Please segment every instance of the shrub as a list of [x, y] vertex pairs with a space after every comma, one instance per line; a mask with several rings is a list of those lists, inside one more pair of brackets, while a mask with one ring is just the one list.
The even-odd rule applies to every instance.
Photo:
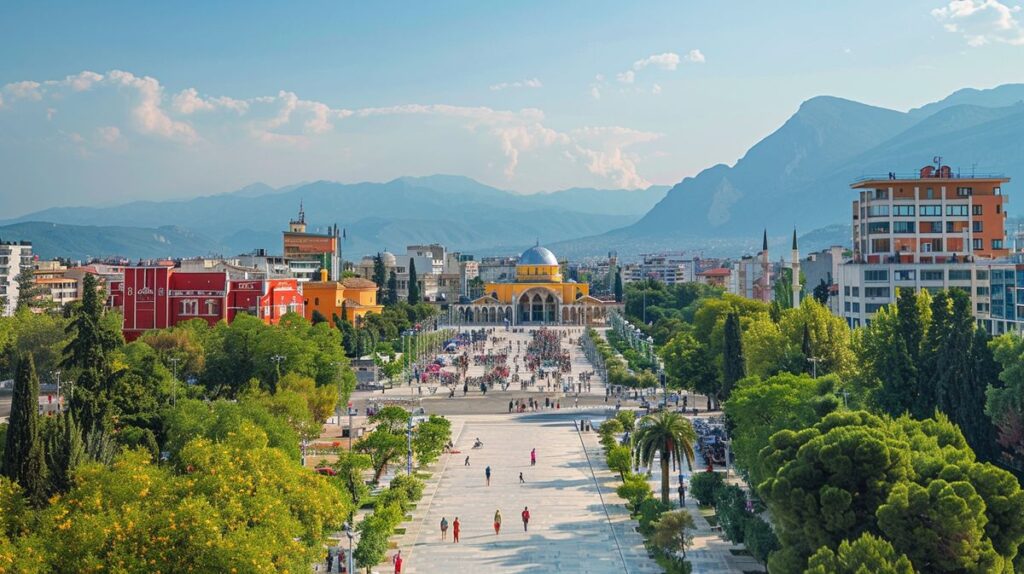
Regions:
[[624, 430], [629, 432], [633, 431], [635, 427], [636, 417], [634, 411], [630, 410], [620, 410], [615, 417], [621, 424]]
[[607, 452], [606, 460], [608, 467], [612, 470], [619, 473], [620, 478], [624, 478], [626, 473], [630, 471], [632, 467], [632, 454], [630, 448], [626, 446], [612, 445]]
[[746, 494], [736, 485], [723, 485], [715, 494], [715, 505], [719, 523], [722, 527], [724, 535], [734, 543], [743, 543], [746, 523], [752, 516], [746, 509]]
[[705, 506], [714, 504], [717, 492], [725, 485], [722, 477], [719, 473], [713, 472], [701, 472], [693, 475], [690, 482], [690, 493], [700, 504]]
[[753, 515], [746, 520], [745, 526], [744, 539], [747, 549], [751, 552], [752, 556], [762, 564], [766, 563], [770, 553], [779, 549], [780, 544], [774, 532], [769, 524], [759, 516]]
[[639, 524], [640, 532], [647, 538], [653, 531], [653, 523], [659, 520], [663, 514], [671, 509], [671, 505], [666, 504], [652, 496], [652, 497], [643, 500], [640, 504], [638, 509], [639, 515]]
[[625, 476], [624, 481], [616, 490], [616, 493], [622, 498], [628, 501], [630, 508], [635, 511], [639, 509], [640, 504], [646, 499], [652, 497], [652, 491], [650, 486], [646, 480], [641, 476], [630, 473]]
[[404, 491], [407, 499], [410, 503], [418, 501], [422, 496], [425, 485], [423, 481], [413, 476], [403, 474], [394, 477], [390, 484], [389, 489], [398, 489]]

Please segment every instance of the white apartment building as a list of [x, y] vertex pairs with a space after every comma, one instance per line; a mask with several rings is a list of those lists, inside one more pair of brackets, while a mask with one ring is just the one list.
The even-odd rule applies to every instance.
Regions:
[[7, 303], [0, 309], [0, 313], [6, 316], [13, 314], [19, 300], [19, 289], [17, 281], [17, 276], [27, 269], [30, 273], [33, 269], [32, 243], [25, 241], [1, 241], [0, 246], [0, 298]]

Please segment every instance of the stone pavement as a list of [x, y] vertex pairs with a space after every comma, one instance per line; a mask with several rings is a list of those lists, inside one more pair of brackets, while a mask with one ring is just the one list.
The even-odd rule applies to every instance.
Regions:
[[[661, 570], [647, 555], [641, 540], [621, 503], [611, 490], [615, 477], [604, 468], [594, 434], [586, 435], [586, 451], [572, 421], [581, 415], [577, 412], [464, 417], [456, 446], [463, 454], [448, 455], [432, 479], [403, 536], [396, 539], [405, 559], [405, 573], [488, 572], [510, 572], [653, 573]], [[445, 516], [452, 523], [457, 515], [462, 523], [461, 543], [440, 541], [439, 521]], [[495, 535], [492, 525], [495, 509], [502, 511], [503, 525], [500, 535]], [[528, 532], [524, 532], [519, 513], [528, 505], [532, 516]], [[531, 467], [529, 458], [530, 448], [537, 448], [538, 464]], [[492, 470], [491, 486], [485, 486], [484, 468], [489, 465]], [[484, 442], [483, 449], [470, 449], [476, 436]], [[518, 473], [523, 472], [526, 484], [519, 484]], [[463, 461], [468, 452], [471, 466], [465, 467]]]

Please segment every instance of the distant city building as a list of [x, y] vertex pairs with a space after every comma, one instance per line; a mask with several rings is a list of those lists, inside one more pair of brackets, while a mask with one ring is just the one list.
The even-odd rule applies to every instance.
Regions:
[[772, 264], [769, 259], [769, 253], [767, 235], [767, 230], [763, 232], [762, 250], [755, 256], [744, 256], [736, 263], [733, 286], [730, 292], [752, 299], [769, 302], [773, 299], [772, 279], [773, 275]]
[[380, 313], [383, 308], [377, 301], [377, 284], [370, 280], [359, 278], [348, 278], [338, 281], [328, 280], [326, 268], [321, 273], [321, 281], [309, 281], [301, 284], [303, 302], [305, 306], [304, 314], [307, 319], [312, 320], [314, 312], [318, 312], [323, 318], [333, 323], [334, 317], [342, 318], [358, 326], [368, 313]]
[[0, 300], [5, 301], [6, 305], [0, 307], [0, 314], [7, 316], [12, 314], [17, 306], [19, 298], [19, 286], [17, 280], [18, 276], [24, 271], [32, 272], [33, 264], [32, 243], [27, 241], [0, 241]]
[[326, 268], [329, 273], [329, 279], [335, 281], [341, 278], [342, 270], [341, 237], [339, 229], [336, 225], [329, 227], [326, 234], [308, 233], [304, 209], [301, 202], [298, 217], [290, 221], [288, 230], [283, 233], [283, 255], [289, 266], [289, 275], [301, 281], [317, 280], [320, 268]]
[[126, 267], [123, 282], [113, 285], [111, 299], [114, 304], [120, 300], [123, 313], [123, 332], [126, 340], [133, 340], [147, 330], [167, 328], [192, 319], [202, 319], [212, 326], [221, 320], [232, 321], [238, 313], [246, 313], [259, 318], [269, 324], [276, 324], [282, 315], [289, 312], [304, 313], [303, 302], [296, 279], [272, 279], [232, 280], [228, 273], [223, 271], [185, 272], [168, 264]]
[[[399, 300], [407, 300], [410, 263], [414, 261], [421, 295], [424, 301], [445, 304], [458, 302], [461, 297], [468, 296], [468, 282], [479, 275], [479, 264], [471, 256], [449, 251], [441, 244], [409, 245], [404, 255], [396, 255], [387, 251], [380, 253], [385, 269], [387, 279], [394, 270], [397, 284], [396, 291]], [[373, 279], [375, 255], [367, 255], [354, 268], [355, 274], [366, 279]]]
[[889, 174], [885, 177], [865, 177], [850, 185], [859, 192], [859, 198], [852, 203], [853, 259], [839, 268], [838, 311], [852, 327], [867, 324], [877, 310], [895, 300], [897, 288], [935, 291], [956, 287], [970, 293], [976, 318], [990, 329], [989, 266], [995, 259], [1007, 257], [1003, 185], [1010, 179], [999, 175], [962, 177], [938, 161], [935, 166], [926, 166], [914, 175]]
[[695, 260], [692, 256], [680, 252], [670, 253], [642, 254], [640, 262], [626, 265], [622, 267], [623, 275], [623, 282], [636, 282], [650, 279], [670, 285], [697, 281], [697, 274], [700, 270], [699, 265], [699, 259]]
[[696, 274], [696, 279], [698, 283], [721, 288], [728, 289], [732, 276], [732, 269], [721, 267], [716, 267], [701, 271]]

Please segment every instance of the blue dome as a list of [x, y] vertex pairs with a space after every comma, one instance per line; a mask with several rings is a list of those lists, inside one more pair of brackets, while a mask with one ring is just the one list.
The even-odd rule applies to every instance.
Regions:
[[523, 252], [518, 263], [520, 265], [539, 265], [558, 266], [559, 264], [557, 259], [551, 251], [538, 245]]

